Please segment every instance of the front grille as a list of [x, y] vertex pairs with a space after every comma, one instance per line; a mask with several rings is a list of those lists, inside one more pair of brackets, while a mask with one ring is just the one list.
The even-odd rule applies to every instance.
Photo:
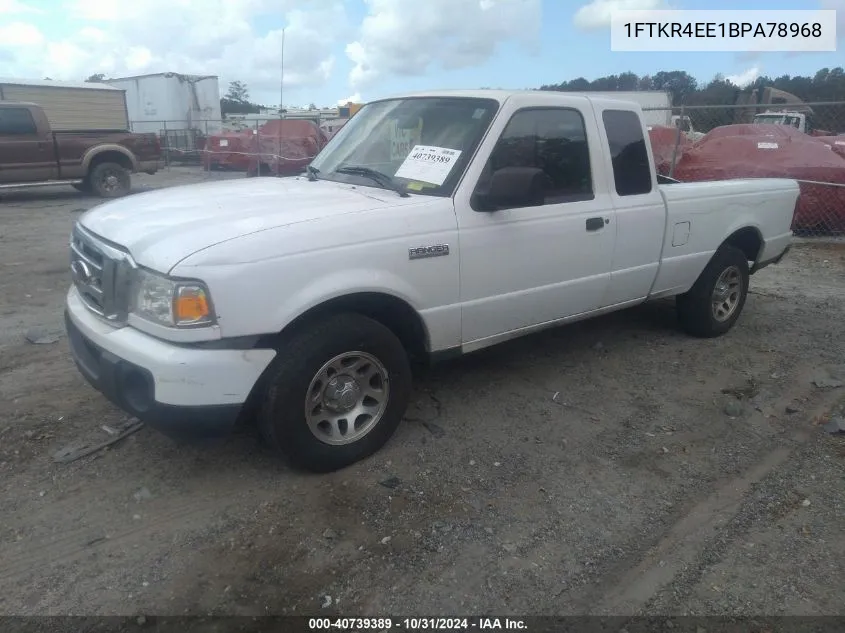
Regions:
[[91, 310], [114, 324], [125, 324], [128, 315], [131, 271], [134, 266], [130, 256], [125, 252], [108, 244], [77, 224], [73, 230], [70, 243], [70, 265], [73, 282], [86, 306]]

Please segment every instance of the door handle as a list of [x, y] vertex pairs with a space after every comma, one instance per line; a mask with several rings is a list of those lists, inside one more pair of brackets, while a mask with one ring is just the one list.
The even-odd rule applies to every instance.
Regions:
[[605, 226], [605, 224], [610, 221], [606, 219], [601, 217], [595, 217], [586, 219], [586, 231], [595, 231], [599, 230]]

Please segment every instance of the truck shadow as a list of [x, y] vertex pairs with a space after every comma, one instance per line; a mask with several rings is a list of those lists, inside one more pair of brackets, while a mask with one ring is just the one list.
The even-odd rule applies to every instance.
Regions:
[[515, 364], [540, 357], [549, 358], [574, 353], [581, 353], [591, 348], [596, 351], [605, 351], [624, 341], [641, 338], [662, 344], [670, 340], [681, 340], [688, 337], [678, 328], [674, 299], [663, 299], [587, 320], [556, 326], [481, 350], [432, 367], [422, 366], [417, 371], [414, 379], [420, 383], [431, 380], [447, 382], [461, 373], [479, 370], [487, 370], [494, 366], [511, 367]]

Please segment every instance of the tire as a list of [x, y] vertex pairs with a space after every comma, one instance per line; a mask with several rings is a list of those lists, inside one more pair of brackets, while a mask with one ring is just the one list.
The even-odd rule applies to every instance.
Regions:
[[[327, 317], [300, 330], [284, 341], [281, 352], [270, 366], [262, 382], [264, 393], [257, 417], [259, 431], [267, 443], [276, 451], [282, 454], [296, 467], [313, 472], [323, 473], [338, 470], [370, 456], [381, 448], [395, 432], [407, 408], [411, 390], [411, 370], [408, 356], [402, 344], [392, 331], [376, 321], [355, 313], [346, 313]], [[358, 426], [343, 417], [354, 401], [356, 409], [363, 404], [371, 405], [370, 414], [359, 415]], [[366, 376], [371, 376], [372, 397], [365, 397]], [[330, 378], [343, 377], [340, 387]], [[305, 397], [309, 393], [313, 394], [310, 406]], [[344, 369], [355, 360], [352, 371]]]
[[94, 166], [89, 173], [87, 180], [90, 184], [92, 191], [97, 195], [104, 198], [116, 198], [124, 196], [129, 193], [131, 186], [131, 181], [129, 173], [126, 169], [116, 163], [104, 162]]
[[[747, 257], [740, 249], [724, 243], [714, 255], [692, 287], [688, 292], [677, 297], [676, 302], [680, 325], [690, 335], [701, 338], [713, 338], [724, 334], [732, 328], [738, 319], [746, 301], [749, 285], [749, 270]], [[717, 304], [717, 284], [724, 300]]]

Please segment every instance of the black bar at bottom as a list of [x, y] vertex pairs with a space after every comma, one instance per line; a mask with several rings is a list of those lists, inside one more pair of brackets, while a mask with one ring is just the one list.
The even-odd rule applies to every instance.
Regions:
[[399, 616], [363, 617], [330, 615], [316, 616], [141, 616], [126, 617], [64, 617], [60, 616], [0, 617], [0, 632], [5, 633], [301, 633], [320, 631], [375, 633], [385, 632], [476, 631], [517, 631], [525, 633], [839, 633], [845, 630], [845, 616], [791, 616], [729, 617], [723, 616], [628, 617], [572, 616], [563, 617], [513, 616]]

